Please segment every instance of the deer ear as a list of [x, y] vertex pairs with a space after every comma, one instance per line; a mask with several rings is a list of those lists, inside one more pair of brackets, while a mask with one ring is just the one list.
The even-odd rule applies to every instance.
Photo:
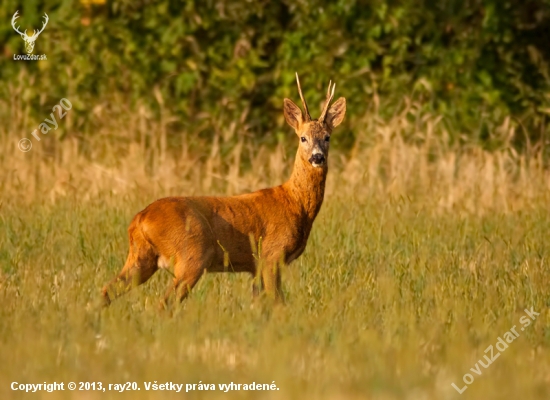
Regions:
[[326, 122], [331, 128], [335, 128], [337, 126], [343, 121], [346, 111], [346, 102], [345, 98], [341, 97], [336, 102], [332, 104], [328, 111], [327, 110]]
[[284, 115], [286, 120], [289, 125], [297, 131], [303, 122], [303, 117], [301, 109], [294, 103], [290, 99], [284, 98]]

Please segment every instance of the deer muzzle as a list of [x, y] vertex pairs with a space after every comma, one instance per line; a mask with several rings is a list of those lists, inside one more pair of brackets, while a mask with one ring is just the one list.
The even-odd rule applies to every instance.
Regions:
[[315, 155], [314, 153], [308, 161], [315, 167], [319, 167], [325, 164], [326, 160], [325, 156], [321, 153], [316, 153]]

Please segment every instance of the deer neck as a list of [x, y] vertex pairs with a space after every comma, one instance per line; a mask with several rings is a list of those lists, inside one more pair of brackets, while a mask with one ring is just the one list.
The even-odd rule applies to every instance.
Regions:
[[297, 154], [292, 174], [288, 182], [285, 184], [294, 201], [299, 205], [302, 212], [306, 214], [307, 219], [312, 223], [319, 211], [323, 202], [327, 170], [327, 166], [320, 168], [313, 168], [310, 163]]

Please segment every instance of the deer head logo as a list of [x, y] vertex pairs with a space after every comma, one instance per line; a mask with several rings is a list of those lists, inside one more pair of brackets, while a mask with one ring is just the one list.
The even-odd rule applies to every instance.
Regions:
[[19, 16], [17, 11], [13, 16], [11, 21], [13, 29], [22, 37], [25, 42], [25, 49], [28, 54], [32, 53], [34, 49], [34, 45], [37, 38], [42, 32], [46, 26], [49, 20], [49, 16], [45, 13], [44, 17], [45, 20], [42, 27], [39, 31], [34, 31], [32, 35], [30, 36], [27, 35], [27, 30], [21, 32], [15, 24], [16, 20]]

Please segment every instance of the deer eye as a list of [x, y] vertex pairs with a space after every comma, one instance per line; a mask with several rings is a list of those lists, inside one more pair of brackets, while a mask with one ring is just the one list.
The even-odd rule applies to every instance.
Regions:
[[308, 140], [304, 137], [301, 137], [301, 142], [305, 142]]
[[330, 140], [330, 136], [326, 136], [325, 139], [326, 142], [329, 142]]

